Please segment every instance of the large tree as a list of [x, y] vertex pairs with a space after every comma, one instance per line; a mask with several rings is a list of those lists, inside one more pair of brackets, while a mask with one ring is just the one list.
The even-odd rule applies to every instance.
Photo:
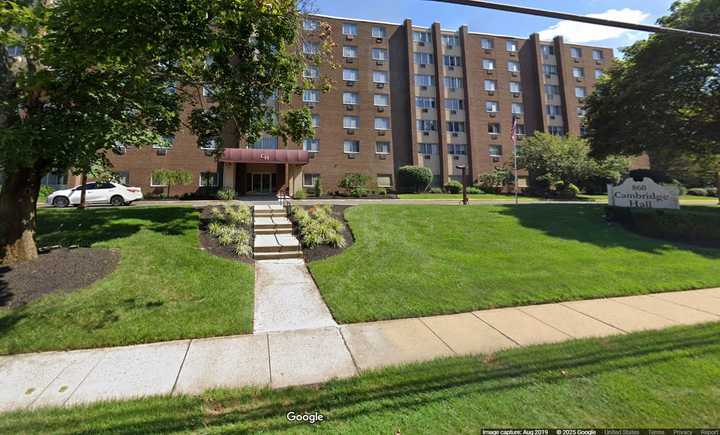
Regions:
[[[647, 40], [638, 42], [624, 50], [624, 58], [617, 61], [587, 100], [587, 122], [593, 155], [621, 154], [636, 155], [645, 152], [652, 156], [694, 156], [702, 159], [720, 154], [720, 41], [672, 34], [654, 34]], [[659, 25], [718, 34], [720, 30], [720, 0], [690, 0], [673, 3], [669, 15], [660, 19]]]
[[[312, 133], [310, 113], [302, 108], [293, 116], [277, 116], [278, 107], [300, 91], [298, 81], [305, 61], [297, 49], [301, 14], [295, 0], [66, 0], [55, 1], [17, 0], [4, 2], [0, 7], [0, 170], [5, 174], [0, 198], [0, 262], [16, 262], [35, 258], [36, 204], [42, 176], [53, 169], [86, 169], [97, 163], [104, 152], [118, 145], [141, 146], [158, 143], [175, 132], [185, 120], [202, 145], [235, 146], [240, 141], [254, 141], [265, 131], [277, 129], [277, 119], [292, 119], [290, 137], [297, 138]], [[211, 105], [198, 104], [204, 88], [214, 97]], [[185, 102], [194, 104], [188, 121], [181, 116]], [[224, 145], [222, 132], [231, 129], [233, 142]]]

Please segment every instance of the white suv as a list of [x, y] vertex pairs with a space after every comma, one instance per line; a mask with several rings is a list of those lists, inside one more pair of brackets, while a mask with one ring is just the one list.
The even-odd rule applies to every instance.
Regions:
[[[121, 184], [112, 182], [102, 183], [91, 182], [86, 184], [86, 204], [90, 205], [103, 204], [109, 204], [115, 206], [128, 205], [135, 201], [143, 199], [142, 189], [135, 187], [128, 187]], [[46, 204], [60, 208], [64, 208], [71, 205], [75, 206], [80, 204], [81, 196], [81, 185], [72, 189], [59, 190], [48, 196]]]

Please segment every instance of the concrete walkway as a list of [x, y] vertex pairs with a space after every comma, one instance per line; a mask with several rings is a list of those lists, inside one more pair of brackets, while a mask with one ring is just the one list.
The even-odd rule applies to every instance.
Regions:
[[145, 345], [67, 352], [53, 352], [0, 357], [0, 410], [25, 409], [51, 405], [69, 405], [112, 399], [126, 399], [140, 396], [199, 393], [209, 388], [260, 385], [276, 388], [322, 383], [334, 378], [351, 377], [364, 370], [449, 356], [488, 353], [514, 347], [592, 337], [599, 337], [667, 327], [720, 321], [720, 289], [701, 290], [489, 310], [462, 314], [326, 327], [294, 331], [208, 339], [195, 339]]

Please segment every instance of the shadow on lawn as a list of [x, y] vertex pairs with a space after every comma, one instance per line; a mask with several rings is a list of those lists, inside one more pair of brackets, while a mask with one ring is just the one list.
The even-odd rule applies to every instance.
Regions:
[[196, 211], [187, 207], [151, 207], [145, 208], [133, 207], [131, 208], [103, 208], [80, 210], [44, 210], [38, 214], [38, 246], [60, 245], [64, 246], [77, 245], [84, 247], [89, 247], [96, 243], [129, 237], [142, 229], [146, 229], [166, 235], [182, 235], [185, 231], [197, 229]]
[[[564, 204], [529, 204], [520, 206], [507, 206], [492, 212], [517, 219], [520, 225], [529, 228], [539, 230], [552, 237], [588, 243], [604, 248], [619, 247], [654, 254], [660, 254], [666, 251], [676, 249], [685, 250], [710, 259], [720, 259], [720, 249], [706, 248], [647, 237], [627, 231], [618, 224], [610, 224], [603, 219], [603, 207], [599, 206]], [[708, 213], [720, 212], [720, 210], [704, 211]]]
[[[274, 391], [224, 391], [209, 393], [204, 399], [183, 397], [172, 400], [162, 398], [132, 403], [116, 407], [105, 405], [46, 415], [34, 419], [32, 415], [8, 419], [8, 429], [15, 433], [30, 427], [47, 432], [64, 433], [82, 422], [97, 421], [108, 432], [131, 434], [170, 432], [180, 430], [224, 430], [242, 432], [294, 430], [300, 428], [284, 418], [287, 412], [320, 412], [326, 416], [328, 426], [347, 423], [358, 417], [397, 411], [407, 414], [414, 408], [479, 394], [502, 401], [500, 394], [539, 384], [554, 384], [629, 369], [647, 367], [680, 358], [697, 359], [707, 355], [720, 354], [720, 325], [709, 325], [704, 327], [678, 328], [659, 332], [519, 349], [490, 356], [455, 358], [370, 373], [359, 379], [336, 381], [316, 389], [294, 389]], [[601, 420], [612, 416], [597, 415]], [[618, 382], [617, 389], [626, 388]], [[397, 429], [389, 426], [388, 431]]]

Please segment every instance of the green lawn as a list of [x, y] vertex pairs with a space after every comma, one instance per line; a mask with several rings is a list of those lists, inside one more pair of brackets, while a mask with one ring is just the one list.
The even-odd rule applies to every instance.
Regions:
[[[441, 193], [437, 194], [429, 193], [421, 193], [419, 194], [399, 194], [397, 199], [406, 200], [453, 200], [462, 201], [462, 194], [449, 194]], [[469, 194], [470, 201], [514, 201], [514, 195], [485, 194]], [[529, 201], [536, 201], [539, 199], [528, 197], [524, 197], [520, 196], [520, 201], [528, 202]]]
[[[0, 419], [0, 432], [5, 433], [186, 433], [266, 433], [401, 434], [478, 433], [481, 427], [716, 427], [720, 424], [720, 337], [720, 323], [707, 325], [517, 349], [486, 356], [448, 359], [367, 373], [356, 378], [331, 382], [321, 387], [278, 390], [238, 390], [210, 392], [201, 397], [163, 397], [125, 402], [113, 402], [68, 409], [53, 409], [5, 414]], [[322, 413], [327, 421], [313, 425], [287, 422], [286, 413]]]
[[[324, 298], [337, 321], [346, 323], [470, 311], [479, 309], [546, 302], [720, 286], [720, 250], [683, 247], [633, 234], [603, 221], [603, 206], [559, 204], [488, 207], [364, 205], [347, 209], [345, 213], [357, 242], [339, 255], [309, 264]], [[720, 213], [720, 209], [701, 208], [709, 213]]]
[[0, 309], [0, 354], [122, 345], [175, 339], [244, 333], [252, 331], [254, 272], [251, 266], [215, 257], [201, 251], [198, 239], [198, 212], [188, 207], [130, 207], [81, 210], [39, 210], [39, 245], [44, 246], [57, 244], [115, 248], [121, 251], [121, 260], [116, 271], [88, 288], [68, 294], [52, 294], [18, 309]]

